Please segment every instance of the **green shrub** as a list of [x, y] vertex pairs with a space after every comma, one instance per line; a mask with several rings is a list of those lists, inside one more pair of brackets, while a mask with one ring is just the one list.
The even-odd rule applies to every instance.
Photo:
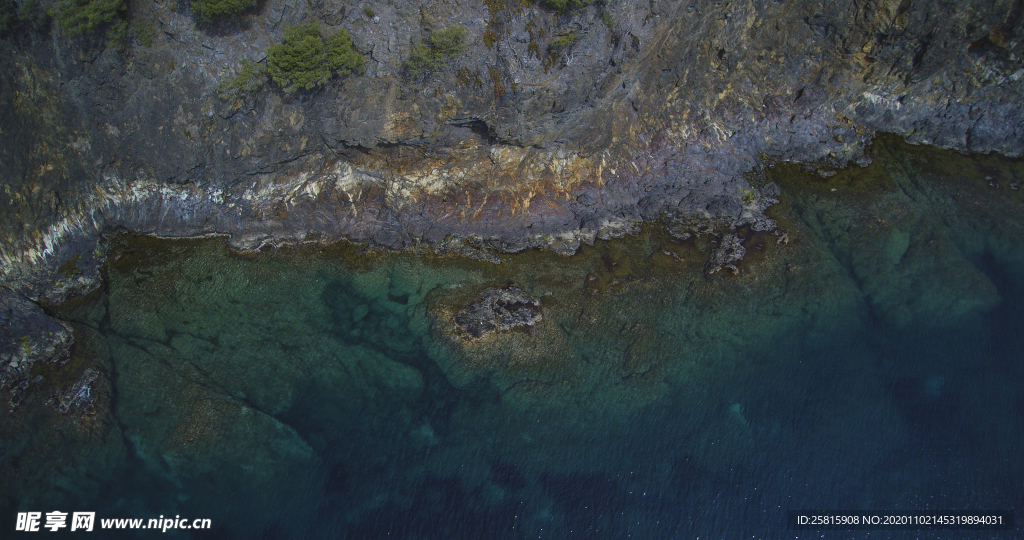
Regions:
[[457, 26], [432, 32], [426, 40], [414, 44], [405, 65], [406, 70], [414, 77], [419, 77], [441, 67], [446, 61], [462, 52], [466, 44], [466, 29], [462, 26]]
[[253, 5], [253, 0], [193, 0], [190, 5], [195, 13], [204, 20], [210, 21], [216, 18], [232, 14], [240, 13]]
[[405, 63], [405, 67], [408, 72], [415, 77], [421, 76], [440, 66], [442, 62], [440, 62], [434, 57], [428, 44], [422, 41], [414, 44], [410, 52], [410, 56]]
[[606, 11], [601, 14], [602, 21], [605, 25], [607, 27], [611, 30], [614, 26], [614, 17], [608, 12]]
[[127, 7], [125, 0], [57, 0], [52, 6], [50, 12], [58, 26], [70, 37], [97, 34], [101, 32], [105, 35], [107, 46], [119, 46], [126, 36], [127, 30], [127, 23], [124, 16]]
[[35, 13], [38, 6], [38, 0], [24, 0], [18, 5], [17, 12], [17, 18], [21, 21], [26, 21], [34, 18]]
[[432, 51], [437, 55], [442, 55], [449, 58], [457, 55], [462, 52], [465, 47], [466, 35], [466, 29], [462, 26], [456, 26], [443, 30], [432, 32], [429, 38]]
[[295, 26], [285, 29], [283, 42], [270, 47], [267, 54], [267, 69], [272, 81], [282, 87], [286, 93], [292, 93], [300, 89], [311, 89], [324, 84], [333, 76], [340, 76], [355, 71], [361, 71], [364, 61], [361, 55], [353, 49], [352, 42], [344, 29], [324, 39], [317, 23]]
[[549, 44], [548, 49], [549, 53], [556, 55], [560, 53], [570, 46], [576, 39], [576, 35], [573, 31], [568, 34], [562, 35], [558, 37]]
[[359, 72], [363, 71], [364, 59], [354, 48], [352, 42], [345, 30], [341, 30], [328, 36], [324, 41], [326, 49], [328, 66], [333, 72], [335, 76], [343, 76], [353, 72]]
[[595, 0], [543, 0], [543, 4], [552, 9], [560, 13], [563, 13], [573, 8], [586, 6], [594, 3]]
[[14, 10], [14, 16], [15, 20], [9, 22], [15, 22], [17, 26], [42, 26], [48, 23], [51, 16], [50, 10], [46, 10], [40, 9], [40, 4], [38, 0], [22, 0], [18, 2], [12, 0], [11, 5], [17, 7]]
[[7, 28], [11, 20], [14, 18], [15, 8], [13, 0], [0, 0], [0, 34], [2, 34]]
[[373, 9], [367, 6], [368, 7], [364, 7], [363, 12], [365, 16], [372, 19], [375, 15], [375, 13]]
[[152, 25], [147, 21], [139, 21], [137, 18], [134, 27], [135, 37], [139, 44], [146, 47], [151, 45], [155, 36], [155, 31]]
[[250, 60], [243, 60], [240, 64], [240, 68], [238, 74], [233, 77], [226, 78], [219, 83], [217, 89], [217, 93], [218, 97], [226, 101], [235, 101], [242, 98], [251, 97], [255, 92], [261, 88], [266, 81], [266, 71], [260, 66]]
[[546, 71], [557, 63], [560, 55], [573, 45], [577, 37], [573, 31], [569, 33], [559, 36], [548, 44], [547, 54], [541, 63]]

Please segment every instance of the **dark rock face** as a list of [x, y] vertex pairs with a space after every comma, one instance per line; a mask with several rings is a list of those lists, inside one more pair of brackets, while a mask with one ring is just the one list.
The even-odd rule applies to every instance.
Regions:
[[[812, 3], [676, 1], [597, 4], [557, 14], [537, 4], [372, 2], [373, 19], [334, 0], [310, 5], [271, 0], [237, 19], [210, 26], [168, 3], [132, 7], [133, 23], [149, 23], [155, 31], [152, 45], [129, 42], [122, 52], [64, 38], [57, 30], [16, 24], [2, 38], [0, 105], [0, 159], [7, 171], [0, 203], [0, 282], [30, 298], [58, 299], [95, 284], [94, 266], [104, 258], [99, 234], [115, 228], [163, 236], [228, 235], [234, 248], [346, 238], [394, 248], [480, 239], [474, 253], [542, 247], [567, 253], [586, 243], [635, 230], [640, 222], [668, 214], [728, 227], [752, 212], [741, 198], [750, 187], [743, 175], [769, 159], [833, 166], [865, 162], [863, 147], [879, 131], [895, 132], [911, 141], [961, 149], [1020, 155], [1024, 149], [1024, 11], [1017, 1], [926, 2], [849, 0], [824, 6]], [[288, 95], [269, 86], [254, 97], [229, 103], [217, 99], [215, 87], [245, 59], [258, 61], [289, 25], [315, 21], [328, 30], [345, 28], [367, 60], [366, 73], [334, 81], [318, 91]], [[467, 27], [467, 50], [426, 79], [411, 79], [401, 67], [413, 44], [432, 30], [456, 24]], [[72, 278], [56, 270], [76, 256], [82, 273]], [[551, 49], [557, 37], [572, 36], [568, 47]]]
[[472, 303], [454, 316], [455, 323], [470, 336], [476, 339], [495, 332], [506, 332], [516, 329], [524, 329], [532, 327], [543, 320], [540, 300], [530, 295], [514, 284], [510, 284], [506, 287], [485, 289], [479, 293], [480, 300]]
[[0, 391], [12, 410], [20, 403], [30, 385], [39, 381], [33, 379], [31, 373], [33, 365], [39, 362], [67, 362], [73, 341], [71, 330], [61, 322], [45, 314], [37, 305], [8, 289], [0, 287]]

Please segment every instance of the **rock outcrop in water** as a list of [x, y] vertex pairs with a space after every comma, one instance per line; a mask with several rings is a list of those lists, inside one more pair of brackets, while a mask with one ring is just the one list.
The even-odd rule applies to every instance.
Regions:
[[66, 390], [55, 392], [46, 403], [61, 413], [78, 412], [88, 413], [93, 410], [92, 384], [100, 377], [97, 369], [91, 367], [84, 370], [77, 380]]
[[540, 301], [527, 293], [514, 284], [510, 284], [506, 287], [485, 289], [479, 293], [479, 300], [472, 303], [454, 316], [454, 323], [472, 338], [480, 338], [493, 332], [506, 332], [517, 329], [528, 329], [543, 320]]

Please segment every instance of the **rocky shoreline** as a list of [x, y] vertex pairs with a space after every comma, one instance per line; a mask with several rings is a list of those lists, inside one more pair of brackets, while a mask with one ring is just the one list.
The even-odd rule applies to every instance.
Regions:
[[[910, 142], [1019, 157], [1024, 150], [1024, 45], [1020, 2], [974, 2], [955, 5], [848, 1], [825, 8], [758, 2], [635, 2], [585, 5], [563, 12], [524, 2], [423, 4], [400, 1], [372, 5], [373, 18], [339, 1], [297, 6], [271, 0], [237, 17], [213, 23], [198, 22], [188, 8], [164, 1], [132, 8], [129, 23], [154, 29], [147, 45], [138, 36], [119, 50], [86, 38], [69, 38], [44, 18], [3, 29], [0, 100], [0, 157], [6, 168], [0, 216], [0, 281], [12, 328], [38, 315], [23, 300], [54, 304], [99, 286], [107, 232], [119, 231], [163, 237], [225, 236], [236, 250], [350, 240], [390, 249], [424, 246], [496, 262], [500, 254], [538, 247], [571, 254], [583, 244], [628, 234], [646, 222], [665, 220], [680, 236], [713, 229], [720, 244], [704, 271], [734, 270], [743, 253], [737, 230], [772, 231], [773, 225], [764, 213], [778, 191], [751, 181], [771, 162], [802, 162], [828, 176], [841, 167], [867, 164], [864, 148], [881, 132], [891, 132]], [[313, 91], [288, 94], [274, 88], [230, 102], [217, 97], [216, 88], [242, 60], [260, 61], [288, 26], [310, 22], [346, 30], [367, 61], [365, 70]], [[453, 24], [467, 29], [466, 50], [426, 77], [411, 77], [401, 66], [415, 42]], [[32, 350], [53, 349], [45, 339]]]
[[[373, 19], [343, 4], [294, 7], [272, 0], [256, 10], [212, 25], [198, 22], [189, 11], [164, 2], [137, 8], [130, 21], [157, 29], [147, 46], [136, 39], [117, 51], [84, 38], [68, 39], [53, 24], [15, 25], [5, 32], [0, 72], [9, 83], [0, 93], [3, 162], [8, 166], [0, 244], [0, 283], [33, 299], [56, 301], [86, 288], [102, 258], [101, 234], [113, 230], [171, 237], [226, 235], [238, 249], [307, 241], [330, 242], [344, 238], [390, 248], [480, 240], [501, 252], [539, 246], [570, 253], [581, 243], [623, 234], [667, 214], [728, 224], [744, 214], [749, 174], [770, 161], [794, 161], [826, 168], [865, 163], [864, 146], [880, 131], [895, 133], [914, 143], [1015, 156], [1024, 152], [1024, 72], [1019, 5], [1009, 2], [974, 2], [949, 13], [944, 6], [850, 1], [826, 9], [759, 2], [746, 5], [684, 2], [590, 5], [561, 13], [530, 3], [416, 5], [401, 1], [375, 7]], [[290, 25], [310, 21], [346, 29], [367, 60], [366, 72], [295, 96], [274, 89], [229, 103], [217, 98], [215, 88], [240, 59], [254, 59]], [[424, 79], [410, 77], [401, 66], [412, 42], [455, 23], [467, 29], [467, 50]], [[553, 46], [555, 36], [572, 36], [562, 58], [542, 58], [540, 45]], [[74, 258], [75, 279], [56, 271]]]
[[[987, 489], [994, 508], [1013, 497], [1020, 443], [1020, 343], [1013, 339], [1020, 322], [1024, 161], [915, 146], [885, 135], [867, 149], [872, 164], [827, 172], [785, 162], [766, 166], [738, 198], [747, 216], [739, 228], [677, 213], [619, 239], [582, 244], [571, 258], [540, 248], [505, 254], [482, 238], [449, 243], [447, 256], [430, 246], [394, 251], [345, 242], [239, 252], [222, 239], [170, 240], [127, 234], [105, 234], [101, 290], [44, 307], [4, 290], [0, 332], [21, 350], [0, 349], [5, 363], [21, 352], [0, 393], [6, 407], [0, 432], [7, 444], [0, 484], [8, 514], [34, 508], [91, 508], [99, 515], [197, 514], [203, 509], [230, 534], [252, 538], [299, 514], [304, 524], [334, 523], [323, 537], [387, 535], [361, 532], [377, 523], [417, 522], [417, 493], [440, 479], [463, 486], [470, 507], [488, 512], [529, 500], [522, 522], [564, 538], [574, 524], [564, 525], [550, 478], [581, 473], [631, 479], [637, 468], [620, 464], [641, 445], [659, 449], [635, 462], [654, 463], [641, 493], [667, 492], [674, 513], [695, 489], [707, 501], [732, 481], [728, 471], [765, 462], [760, 455], [796, 456], [780, 477], [813, 467], [804, 477], [756, 490], [783, 495], [760, 508], [773, 508], [823, 478], [845, 478], [854, 498], [865, 492], [861, 471], [876, 470], [900, 489], [890, 500], [909, 500], [940, 485], [962, 485], [968, 501]], [[922, 433], [939, 428], [938, 445], [969, 444], [1006, 466], [981, 479], [960, 460], [948, 460], [966, 482], [938, 480]], [[721, 472], [720, 481], [670, 483], [696, 469]], [[516, 463], [521, 478], [511, 483], [494, 463]], [[689, 456], [683, 465], [658, 457], [665, 447]], [[218, 505], [241, 491], [252, 494], [241, 507]], [[857, 463], [835, 477], [837, 455]], [[760, 509], [750, 530], [764, 527]], [[735, 499], [749, 505], [751, 489]]]

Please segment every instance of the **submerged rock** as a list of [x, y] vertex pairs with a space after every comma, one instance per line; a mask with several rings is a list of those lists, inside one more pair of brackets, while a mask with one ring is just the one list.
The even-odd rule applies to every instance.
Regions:
[[530, 295], [511, 282], [507, 287], [486, 289], [479, 293], [480, 300], [471, 304], [454, 316], [455, 324], [474, 339], [496, 332], [506, 332], [520, 328], [530, 328], [543, 320], [540, 300]]
[[983, 171], [993, 170], [1000, 179], [1017, 178], [1022, 172], [1019, 164], [993, 162], [990, 157], [963, 158], [930, 149], [911, 147], [889, 139], [877, 142], [870, 154], [874, 163], [867, 169], [845, 168], [825, 180], [812, 179], [810, 171], [795, 171], [796, 167], [779, 165], [771, 174], [782, 185], [801, 218], [852, 276], [875, 317], [893, 328], [904, 329], [913, 324], [949, 328], [993, 309], [1003, 301], [992, 278], [1000, 279], [987, 266], [986, 257], [1000, 258], [1005, 268], [1020, 268], [1020, 247], [1009, 250], [1003, 247], [1020, 243], [1022, 199], [1004, 191], [987, 191]]

